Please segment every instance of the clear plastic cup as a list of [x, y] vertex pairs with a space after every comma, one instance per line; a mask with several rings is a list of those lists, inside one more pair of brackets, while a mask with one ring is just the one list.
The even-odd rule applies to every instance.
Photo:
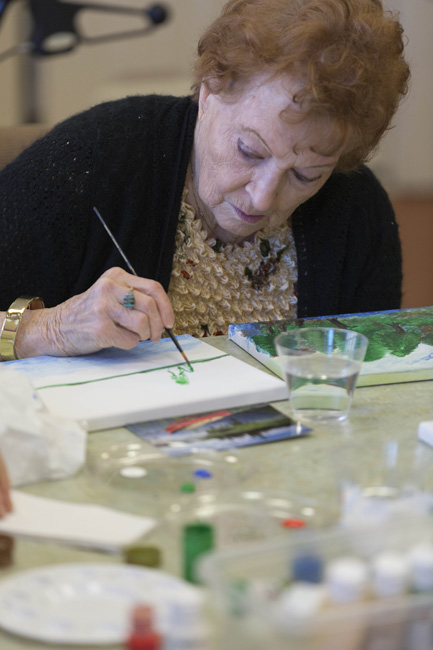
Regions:
[[289, 390], [289, 400], [292, 416], [297, 420], [309, 423], [325, 420], [338, 421], [346, 419], [349, 413], [357, 380], [368, 345], [368, 339], [362, 334], [349, 330], [330, 328], [302, 328], [279, 334], [274, 341]]

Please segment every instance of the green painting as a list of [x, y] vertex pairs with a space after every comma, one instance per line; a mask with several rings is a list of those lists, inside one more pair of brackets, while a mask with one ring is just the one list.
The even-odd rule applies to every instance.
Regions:
[[255, 357], [278, 375], [282, 376], [275, 349], [274, 340], [279, 333], [302, 327], [332, 327], [352, 330], [363, 334], [368, 338], [369, 343], [358, 385], [369, 385], [433, 379], [433, 307], [377, 312], [365, 314], [344, 315], [321, 318], [288, 320], [230, 325], [229, 338]]

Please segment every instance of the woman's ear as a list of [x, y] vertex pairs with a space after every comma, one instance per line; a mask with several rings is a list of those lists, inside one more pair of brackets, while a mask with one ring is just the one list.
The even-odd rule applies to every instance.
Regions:
[[208, 106], [209, 99], [212, 94], [207, 83], [203, 81], [200, 87], [198, 103], [198, 117], [201, 122], [207, 110]]

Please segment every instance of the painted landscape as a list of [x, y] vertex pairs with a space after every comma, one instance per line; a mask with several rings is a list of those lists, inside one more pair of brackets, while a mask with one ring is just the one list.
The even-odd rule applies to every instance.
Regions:
[[178, 456], [207, 450], [220, 451], [296, 438], [311, 432], [310, 428], [296, 422], [268, 404], [258, 405], [260, 406], [225, 409], [178, 418], [168, 418], [131, 425], [127, 427], [137, 435], [169, 455]]
[[363, 334], [370, 340], [357, 386], [363, 386], [433, 379], [433, 307], [332, 316], [324, 318], [287, 320], [251, 323], [229, 326], [229, 338], [279, 376], [283, 377], [274, 344], [275, 337], [280, 333], [298, 328], [319, 327], [332, 327], [352, 330]]

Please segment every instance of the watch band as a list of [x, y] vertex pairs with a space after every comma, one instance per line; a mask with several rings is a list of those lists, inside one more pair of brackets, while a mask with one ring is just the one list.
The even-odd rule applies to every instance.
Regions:
[[6, 314], [0, 335], [0, 356], [1, 360], [6, 361], [14, 360], [17, 358], [15, 352], [15, 341], [18, 330], [21, 323], [23, 314], [26, 309], [40, 309], [45, 307], [44, 303], [42, 299], [38, 297], [25, 296], [21, 296], [11, 304]]

